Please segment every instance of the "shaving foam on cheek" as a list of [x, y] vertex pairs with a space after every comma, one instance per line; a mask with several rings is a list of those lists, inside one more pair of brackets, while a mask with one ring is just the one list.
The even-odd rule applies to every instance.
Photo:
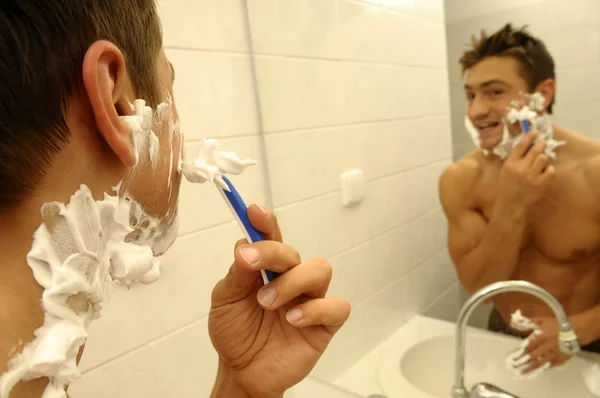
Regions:
[[[179, 222], [175, 206], [171, 206], [173, 196], [178, 194], [179, 184], [173, 184], [173, 178], [178, 177], [179, 173], [173, 174], [174, 155], [182, 156], [183, 144], [183, 135], [180, 130], [180, 124], [178, 120], [174, 120], [175, 114], [172, 98], [168, 97], [166, 101], [158, 105], [155, 111], [146, 105], [144, 100], [138, 99], [131, 105], [135, 115], [125, 116], [121, 118], [131, 129], [138, 159], [142, 156], [143, 162], [132, 168], [125, 178], [124, 188], [121, 190], [124, 197], [131, 197], [130, 190], [139, 180], [146, 181], [156, 178], [155, 193], [167, 192], [166, 202], [169, 209], [159, 218], [148, 214], [142, 207], [134, 203], [131, 207], [130, 222], [135, 231], [127, 237], [129, 243], [134, 243], [144, 245], [150, 245], [156, 255], [162, 255], [173, 243], [177, 237]], [[152, 178], [148, 176], [149, 169], [144, 165], [148, 160], [151, 164], [151, 170]], [[169, 154], [164, 153], [161, 159], [161, 149]], [[160, 140], [155, 131], [160, 132]], [[140, 189], [136, 189], [139, 195]]]
[[[47, 376], [49, 382], [42, 398], [66, 398], [65, 387], [81, 376], [77, 368], [76, 356], [88, 337], [87, 329], [92, 321], [99, 317], [108, 300], [110, 285], [116, 281], [128, 286], [137, 283], [150, 284], [160, 276], [160, 264], [154, 253], [163, 253], [174, 241], [177, 235], [178, 218], [173, 216], [165, 229], [157, 218], [149, 216], [139, 204], [125, 192], [120, 193], [122, 181], [114, 189], [116, 196], [105, 195], [103, 200], [95, 201], [88, 187], [83, 185], [72, 195], [68, 204], [53, 202], [45, 204], [41, 209], [42, 223], [35, 233], [31, 250], [27, 256], [27, 262], [36, 280], [44, 289], [42, 300], [44, 324], [34, 332], [34, 340], [24, 345], [22, 351], [8, 362], [8, 371], [0, 376], [0, 398], [8, 398], [12, 389], [19, 382]], [[136, 115], [121, 117], [131, 129], [139, 160], [147, 154], [155, 169], [158, 163], [159, 142], [151, 127], [156, 116], [168, 110], [168, 104], [160, 104], [155, 115], [143, 100], [136, 100], [132, 108]]]
[[[552, 159], [556, 159], [556, 149], [567, 144], [565, 141], [558, 141], [553, 139], [553, 128], [548, 114], [542, 113], [545, 103], [545, 98], [541, 93], [537, 92], [533, 94], [525, 94], [521, 93], [521, 100], [512, 102], [508, 109], [503, 122], [503, 134], [502, 139], [491, 151], [495, 155], [502, 159], [506, 159], [512, 151], [513, 148], [519, 143], [526, 133], [523, 132], [515, 136], [511, 135], [507, 125], [516, 123], [520, 121], [527, 121], [533, 129], [539, 133], [536, 142], [542, 142], [546, 143], [545, 154]], [[465, 126], [476, 146], [481, 149], [481, 142], [478, 131], [467, 115], [465, 118]], [[486, 157], [490, 154], [490, 150], [482, 149]]]
[[198, 156], [193, 161], [188, 163], [180, 161], [179, 169], [189, 182], [196, 183], [212, 182], [222, 189], [229, 190], [228, 186], [222, 177], [225, 174], [231, 174], [238, 175], [244, 172], [247, 167], [258, 164], [256, 161], [248, 159], [242, 160], [234, 152], [223, 152], [219, 151], [220, 145], [218, 141], [213, 139], [203, 139]]
[[136, 153], [136, 161], [139, 162], [139, 157], [141, 153], [147, 153], [153, 166], [156, 167], [160, 146], [158, 138], [152, 129], [152, 109], [145, 105], [145, 100], [139, 99], [134, 101], [131, 107], [135, 115], [124, 116], [120, 119], [127, 124], [132, 133], [132, 138]]

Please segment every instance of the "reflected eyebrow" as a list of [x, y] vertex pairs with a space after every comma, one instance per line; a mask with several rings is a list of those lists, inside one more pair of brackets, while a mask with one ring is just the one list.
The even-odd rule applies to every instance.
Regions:
[[[500, 84], [506, 86], [508, 86], [508, 83], [498, 79], [492, 79], [494, 80], [490, 80], [486, 81], [479, 85], [479, 88], [484, 88], [494, 84]], [[465, 90], [471, 90], [474, 88], [473, 87], [467, 84], [465, 84], [464, 87]]]
[[172, 79], [173, 83], [175, 80], [175, 72], [173, 64], [170, 61], [169, 64], [171, 69]]

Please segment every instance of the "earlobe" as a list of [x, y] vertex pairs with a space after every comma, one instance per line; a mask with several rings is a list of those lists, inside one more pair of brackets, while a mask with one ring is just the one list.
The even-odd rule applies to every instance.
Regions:
[[84, 58], [82, 73], [85, 89], [89, 99], [99, 132], [124, 165], [128, 167], [135, 165], [136, 159], [134, 146], [131, 137], [131, 132], [128, 126], [120, 120], [120, 116], [133, 113], [129, 107], [128, 95], [131, 85], [123, 55], [115, 45], [107, 41], [97, 41], [90, 46]]

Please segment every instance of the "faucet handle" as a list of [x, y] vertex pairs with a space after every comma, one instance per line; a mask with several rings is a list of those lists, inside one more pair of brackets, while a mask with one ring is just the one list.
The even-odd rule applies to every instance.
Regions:
[[473, 388], [470, 394], [470, 398], [520, 398], [520, 397], [509, 393], [491, 384], [487, 383], [477, 383]]

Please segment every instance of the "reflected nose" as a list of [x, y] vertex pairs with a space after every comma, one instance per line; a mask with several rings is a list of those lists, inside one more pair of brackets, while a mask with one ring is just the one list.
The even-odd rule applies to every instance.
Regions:
[[468, 110], [468, 116], [473, 120], [482, 119], [488, 116], [490, 108], [486, 101], [479, 97], [475, 97], [469, 105]]

